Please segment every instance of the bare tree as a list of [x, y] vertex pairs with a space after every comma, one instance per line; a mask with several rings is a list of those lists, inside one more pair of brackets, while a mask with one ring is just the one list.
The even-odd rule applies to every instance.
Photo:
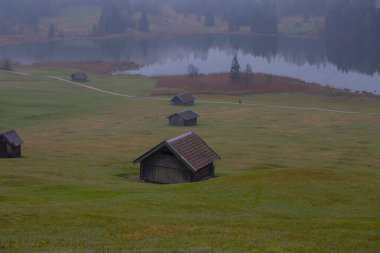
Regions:
[[198, 76], [199, 72], [197, 66], [196, 68], [193, 64], [189, 64], [187, 70], [188, 75], [189, 77], [193, 77]]
[[253, 78], [253, 74], [252, 69], [250, 65], [251, 64], [247, 64], [244, 72], [245, 76], [245, 80], [247, 87], [250, 84]]

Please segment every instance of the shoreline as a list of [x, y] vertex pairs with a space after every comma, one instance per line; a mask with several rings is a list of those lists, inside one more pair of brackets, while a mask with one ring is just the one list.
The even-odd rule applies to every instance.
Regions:
[[200, 31], [195, 33], [191, 33], [185, 31], [181, 32], [151, 32], [147, 33], [139, 32], [135, 32], [118, 34], [102, 35], [96, 36], [86, 35], [78, 36], [58, 37], [49, 39], [44, 36], [36, 34], [16, 35], [0, 35], [0, 46], [23, 44], [32, 43], [42, 43], [57, 42], [68, 41], [91, 40], [99, 40], [131, 38], [138, 39], [155, 38], [176, 36], [199, 35], [250, 35], [254, 36], [277, 37], [283, 36], [286, 37], [294, 37], [316, 39], [324, 39], [323, 37], [303, 35], [281, 34], [269, 34], [246, 32], [248, 31], [222, 32], [218, 31], [212, 32], [204, 32]]
[[52, 62], [36, 63], [29, 65], [20, 65], [20, 67], [30, 67], [43, 68], [66, 69], [75, 69], [94, 74], [101, 75], [112, 75], [113, 72], [118, 71], [136, 70], [142, 67], [142, 66], [134, 62], [128, 61], [104, 61], [97, 60], [93, 61], [60, 61]]
[[245, 95], [271, 93], [305, 93], [320, 94], [332, 96], [355, 96], [359, 95], [366, 96], [379, 97], [379, 95], [374, 93], [363, 91], [360, 92], [347, 89], [336, 88], [326, 85], [327, 86], [317, 83], [311, 83], [299, 79], [286, 76], [275, 75], [266, 73], [253, 73], [251, 81], [247, 82], [243, 81], [239, 83], [234, 83], [230, 82], [228, 72], [223, 73], [203, 74], [192, 77], [184, 75], [155, 76], [151, 78], [157, 79], [156, 88], [152, 90], [151, 95], [157, 96], [162, 95], [174, 95], [179, 92], [191, 92], [197, 94], [209, 94], [232, 95]]
[[[134, 74], [121, 74], [124, 75], [136, 75], [157, 80], [155, 88], [151, 92], [151, 96], [174, 95], [179, 93], [188, 92], [204, 94], [241, 95], [268, 93], [291, 93], [298, 92], [319, 94], [340, 96], [345, 95], [362, 95], [379, 97], [379, 94], [366, 91], [357, 91], [341, 88], [337, 88], [313, 82], [307, 82], [297, 78], [266, 73], [252, 73], [248, 82], [244, 73], [241, 73], [242, 81], [237, 83], [230, 82], [228, 72], [222, 72], [220, 73], [200, 74], [196, 76], [190, 76], [185, 74], [179, 75], [171, 75], [149, 76]], [[51, 62], [37, 63], [29, 65], [17, 65], [22, 68], [42, 68], [65, 69], [74, 69], [96, 75], [112, 75], [116, 71], [138, 70], [142, 66], [134, 62], [126, 61], [60, 61], [56, 62]]]

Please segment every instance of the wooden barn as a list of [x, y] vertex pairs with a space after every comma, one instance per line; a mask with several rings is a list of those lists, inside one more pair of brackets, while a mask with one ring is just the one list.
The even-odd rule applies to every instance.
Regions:
[[23, 143], [22, 139], [19, 136], [14, 130], [11, 130], [6, 132], [0, 133], [0, 158], [16, 158], [21, 157], [21, 146]]
[[174, 138], [164, 141], [135, 160], [133, 163], [140, 163], [140, 179], [144, 181], [168, 184], [194, 182], [204, 181], [210, 178], [214, 177], [214, 161], [215, 161], [221, 158], [198, 136], [191, 131]]
[[193, 126], [197, 125], [197, 121], [199, 116], [197, 114], [190, 110], [186, 110], [184, 111], [175, 113], [169, 116], [168, 115], [169, 123], [170, 125], [177, 126]]
[[183, 106], [189, 106], [194, 105], [195, 101], [195, 99], [193, 95], [189, 93], [185, 93], [177, 95], [171, 99], [171, 103], [172, 105]]
[[71, 80], [77, 82], [86, 82], [88, 78], [87, 74], [82, 72], [77, 72], [79, 73], [75, 73], [71, 74]]

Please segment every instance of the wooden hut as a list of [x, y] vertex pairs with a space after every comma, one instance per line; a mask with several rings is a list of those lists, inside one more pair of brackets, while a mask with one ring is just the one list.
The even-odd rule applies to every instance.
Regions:
[[135, 160], [133, 163], [140, 163], [140, 179], [143, 181], [154, 182], [168, 184], [178, 183], [197, 182], [205, 180], [214, 177], [214, 161], [215, 161], [221, 158], [198, 136], [191, 131], [177, 137], [162, 142]]
[[177, 95], [171, 99], [171, 103], [172, 105], [183, 106], [189, 106], [194, 105], [195, 101], [195, 99], [193, 95], [189, 93], [185, 93]]
[[88, 78], [87, 74], [82, 72], [77, 72], [79, 73], [75, 73], [71, 74], [71, 80], [77, 82], [86, 82]]
[[19, 136], [14, 130], [11, 130], [6, 132], [0, 133], [0, 158], [16, 158], [21, 157], [21, 146], [23, 143], [22, 139]]
[[198, 115], [192, 111], [190, 110], [186, 110], [184, 111], [175, 113], [169, 116], [168, 115], [169, 123], [170, 125], [177, 126], [193, 126], [197, 125], [197, 123]]

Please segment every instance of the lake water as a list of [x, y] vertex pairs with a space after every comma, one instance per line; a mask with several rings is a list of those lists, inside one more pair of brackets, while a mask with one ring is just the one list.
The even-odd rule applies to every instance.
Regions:
[[308, 82], [314, 82], [340, 88], [345, 88], [355, 91], [366, 91], [380, 93], [380, 46], [361, 43], [350, 43], [338, 41], [328, 41], [308, 38], [242, 35], [188, 35], [141, 39], [86, 40], [43, 43], [35, 43], [0, 46], [0, 58], [9, 58], [24, 64], [53, 61], [76, 61], [99, 60], [133, 61], [143, 66], [140, 70], [115, 73], [120, 74], [130, 73], [150, 76], [178, 74], [186, 74], [188, 65], [192, 64], [198, 68], [200, 73], [228, 72], [235, 52], [243, 69], [248, 62], [254, 71], [298, 78]]

